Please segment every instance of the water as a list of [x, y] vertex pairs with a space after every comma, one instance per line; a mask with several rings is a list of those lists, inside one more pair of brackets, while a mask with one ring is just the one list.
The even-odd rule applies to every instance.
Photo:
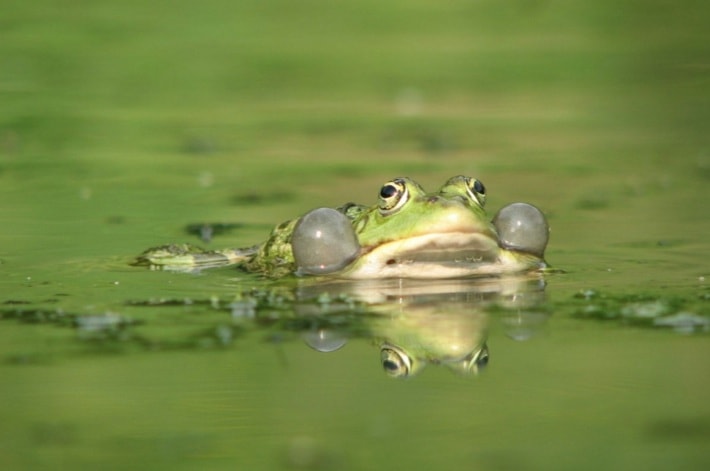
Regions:
[[[7, 4], [0, 47], [0, 303], [0, 463], [3, 469], [365, 469], [395, 467], [418, 469], [706, 469], [710, 463], [709, 367], [708, 185], [710, 178], [706, 12], [700, 2], [684, 2], [684, 9], [630, 2], [517, 2], [502, 6], [497, 2], [364, 2], [290, 7], [285, 2], [228, 4], [78, 4], [60, 9], [43, 2]], [[202, 242], [189, 225], [224, 222], [224, 232], [215, 231], [209, 247], [247, 246], [264, 239], [272, 225], [319, 206], [374, 202], [381, 183], [404, 174], [432, 190], [457, 173], [474, 176], [486, 183], [490, 215], [508, 202], [529, 201], [546, 211], [552, 230], [547, 260], [564, 271], [540, 279], [419, 284], [401, 282], [315, 285], [286, 281], [273, 284], [228, 268], [195, 275], [153, 271], [129, 266], [131, 258], [147, 247], [172, 242]], [[409, 362], [409, 378], [392, 378]]]

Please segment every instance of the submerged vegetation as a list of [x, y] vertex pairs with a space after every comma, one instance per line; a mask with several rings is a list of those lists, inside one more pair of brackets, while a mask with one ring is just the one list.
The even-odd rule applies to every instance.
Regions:
[[694, 298], [682, 296], [662, 296], [651, 294], [642, 294], [622, 295], [610, 294], [606, 295], [592, 290], [585, 290], [575, 295], [571, 316], [582, 319], [593, 319], [605, 321], [616, 321], [622, 324], [645, 327], [669, 328], [677, 332], [686, 334], [706, 332], [710, 332], [710, 305], [707, 293]]
[[[76, 334], [67, 336], [68, 342], [73, 338], [83, 350], [68, 348], [68, 352], [110, 351], [114, 353], [139, 351], [156, 352], [190, 349], [222, 349], [232, 347], [245, 332], [258, 332], [266, 338], [287, 340], [300, 333], [335, 329], [351, 338], [373, 336], [372, 327], [393, 312], [384, 299], [373, 303], [364, 302], [356, 293], [363, 288], [357, 285], [332, 293], [313, 285], [307, 290], [287, 285], [257, 288], [225, 298], [164, 298], [126, 301], [116, 312], [110, 311], [99, 314], [85, 314], [66, 312], [60, 307], [50, 307], [59, 300], [47, 300], [37, 305], [27, 301], [7, 300], [0, 309], [0, 320], [35, 325], [47, 325], [72, 329]], [[543, 298], [531, 298], [523, 305], [528, 312], [525, 326], [538, 328], [536, 316], [565, 316], [585, 320], [609, 321], [626, 326], [662, 329], [669, 329], [682, 334], [702, 334], [710, 331], [710, 298], [706, 292], [695, 298], [649, 294], [620, 295], [583, 289], [568, 299], [551, 305], [545, 304]], [[515, 315], [520, 323], [521, 301], [511, 304], [503, 298], [494, 297], [484, 304], [480, 304], [483, 299], [473, 291], [428, 292], [420, 287], [414, 296], [426, 298], [426, 303], [441, 303], [441, 311], [468, 315], [467, 309], [450, 305], [451, 296], [465, 296], [475, 309], [481, 309], [505, 326]], [[9, 351], [4, 359], [13, 363], [27, 363], [32, 358]], [[171, 318], [169, 322], [161, 321], [149, 313], [152, 308]], [[530, 297], [534, 291], [514, 291], [505, 296]]]

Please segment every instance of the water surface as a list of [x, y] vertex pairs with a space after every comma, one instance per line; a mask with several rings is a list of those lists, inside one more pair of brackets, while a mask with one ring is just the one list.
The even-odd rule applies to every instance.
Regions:
[[[4, 469], [405, 469], [705, 469], [709, 466], [710, 408], [707, 401], [710, 303], [708, 257], [710, 162], [706, 8], [695, 1], [674, 9], [659, 2], [514, 2], [503, 7], [497, 2], [339, 2], [334, 5], [215, 1], [113, 5], [104, 1], [59, 8], [42, 1], [5, 7], [0, 46], [0, 374], [0, 463]], [[152, 271], [128, 265], [146, 247], [184, 241], [215, 247], [247, 246], [264, 239], [273, 225], [319, 206], [374, 202], [381, 183], [397, 176], [410, 176], [431, 190], [458, 173], [474, 176], [486, 183], [490, 214], [511, 201], [529, 201], [546, 211], [552, 230], [547, 260], [564, 271], [540, 278], [432, 283], [424, 286], [402, 281], [320, 286], [297, 280], [270, 282], [229, 268], [191, 274]], [[382, 348], [412, 356], [409, 378], [395, 378]], [[206, 243], [187, 226], [219, 223], [227, 225]]]

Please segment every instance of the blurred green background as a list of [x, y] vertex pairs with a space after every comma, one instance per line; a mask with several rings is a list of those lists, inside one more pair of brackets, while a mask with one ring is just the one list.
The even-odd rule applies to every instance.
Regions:
[[[119, 169], [148, 172], [159, 159], [169, 154], [179, 168], [181, 153], [216, 153], [215, 160], [228, 160], [234, 176], [248, 172], [266, 157], [283, 172], [305, 161], [354, 160], [359, 168], [364, 160], [400, 169], [401, 158], [417, 162], [438, 153], [495, 154], [509, 166], [526, 161], [563, 165], [590, 159], [660, 159], [670, 146], [695, 158], [707, 146], [708, 100], [708, 57], [707, 6], [702, 1], [553, 1], [539, 0], [489, 1], [289, 1], [55, 2], [18, 2], [3, 1], [0, 77], [3, 173], [23, 170], [23, 163], [40, 162], [53, 167], [68, 159], [85, 169], [100, 161]], [[619, 148], [629, 139], [647, 141], [644, 155], [619, 155]]]

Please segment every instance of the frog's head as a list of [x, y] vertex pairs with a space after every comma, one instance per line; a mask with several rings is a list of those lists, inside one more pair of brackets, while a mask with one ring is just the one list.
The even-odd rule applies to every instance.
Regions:
[[[438, 192], [428, 193], [416, 182], [408, 178], [396, 178], [384, 184], [379, 191], [378, 203], [372, 207], [346, 206], [339, 212], [322, 208], [307, 214], [296, 226], [291, 240], [296, 263], [302, 273], [315, 274], [334, 274], [348, 278], [444, 278], [501, 273], [501, 259], [509, 264], [519, 260], [509, 257], [494, 224], [489, 221], [483, 208], [485, 203], [485, 187], [479, 180], [459, 175], [447, 181]], [[526, 263], [531, 256], [525, 253]]]
[[487, 221], [482, 205], [484, 198], [484, 187], [476, 180], [459, 177], [450, 180], [438, 193], [428, 193], [413, 180], [406, 178], [397, 178], [383, 185], [379, 193], [378, 204], [363, 212], [352, 223], [361, 249], [359, 258], [346, 270], [354, 277], [370, 278], [379, 275], [385, 277], [405, 277], [422, 276], [438, 278], [460, 276], [462, 267], [478, 264], [492, 263], [496, 260], [498, 251], [497, 237], [493, 225]]

